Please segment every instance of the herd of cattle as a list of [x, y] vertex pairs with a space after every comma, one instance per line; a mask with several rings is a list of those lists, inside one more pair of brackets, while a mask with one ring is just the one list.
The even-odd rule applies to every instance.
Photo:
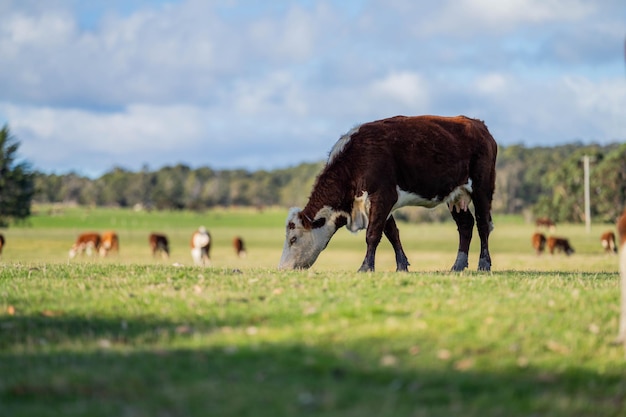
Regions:
[[[101, 234], [95, 232], [83, 233], [79, 235], [69, 251], [69, 257], [73, 258], [79, 255], [90, 255], [97, 254], [102, 257], [106, 257], [110, 253], [119, 253], [119, 238], [116, 232], [111, 231], [107, 231]], [[191, 256], [195, 265], [210, 266], [210, 250], [212, 241], [209, 233], [205, 227], [202, 226], [192, 233], [190, 241]], [[168, 259], [170, 255], [169, 239], [164, 233], [151, 233], [148, 237], [149, 244], [153, 257], [160, 256], [165, 259]], [[233, 240], [233, 246], [238, 257], [246, 257], [246, 251], [243, 239], [237, 235]], [[0, 234], [0, 242], [4, 243], [4, 239]], [[0, 254], [2, 249], [2, 245], [0, 245]]]
[[[548, 237], [537, 230], [531, 237], [531, 243], [537, 255], [540, 255], [547, 249], [550, 254], [562, 252], [568, 256], [576, 252], [567, 238], [550, 235]], [[616, 242], [616, 236], [613, 231], [609, 230], [603, 233], [600, 237], [600, 244], [606, 253], [618, 253], [618, 248]], [[546, 228], [550, 233], [554, 233], [556, 229], [556, 224], [548, 218], [538, 218], [535, 222], [537, 229]]]

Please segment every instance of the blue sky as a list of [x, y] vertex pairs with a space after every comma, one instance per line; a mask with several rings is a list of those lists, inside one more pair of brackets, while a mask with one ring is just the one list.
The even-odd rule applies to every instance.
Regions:
[[117, 166], [137, 171], [146, 165], [151, 169], [179, 163], [223, 169], [273, 169], [324, 159], [335, 141], [356, 124], [400, 114], [466, 115], [484, 120], [498, 142], [504, 145], [548, 146], [574, 142], [607, 144], [626, 141], [626, 68], [624, 54], [626, 10], [622, 0], [443, 0], [438, 2], [415, 0], [280, 1], [206, 0], [3, 0], [0, 5], [0, 119], [21, 142], [21, 155], [40, 171], [62, 173], [72, 171], [95, 177]]

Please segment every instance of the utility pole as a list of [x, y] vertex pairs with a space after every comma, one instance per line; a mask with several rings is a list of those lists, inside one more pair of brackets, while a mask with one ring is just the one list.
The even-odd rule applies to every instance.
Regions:
[[588, 155], [583, 155], [584, 177], [584, 192], [585, 214], [586, 231], [589, 235], [591, 228], [590, 200], [590, 180], [589, 182], [590, 159]]

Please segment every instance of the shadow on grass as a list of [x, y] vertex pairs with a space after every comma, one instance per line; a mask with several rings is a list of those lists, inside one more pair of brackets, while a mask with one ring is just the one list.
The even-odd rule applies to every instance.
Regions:
[[[448, 365], [437, 363], [432, 366], [408, 369], [361, 354], [358, 348], [338, 354], [334, 347], [321, 344], [255, 342], [254, 338], [244, 346], [208, 347], [199, 342], [198, 347], [175, 348], [177, 338], [187, 338], [187, 346], [193, 345], [194, 334], [216, 331], [215, 327], [193, 322], [190, 326], [146, 319], [122, 323], [117, 319], [62, 317], [19, 317], [0, 321], [0, 408], [6, 416], [112, 416], [284, 416], [307, 415], [338, 416], [562, 416], [583, 415], [606, 416], [621, 415], [626, 406], [626, 377], [621, 366], [598, 374], [574, 365], [565, 369], [548, 371], [540, 369], [514, 367], [497, 372], [459, 371]], [[15, 352], [18, 346], [26, 346], [24, 353]], [[362, 340], [358, 343], [382, 343], [374, 340]], [[61, 342], [68, 348], [54, 347]]]

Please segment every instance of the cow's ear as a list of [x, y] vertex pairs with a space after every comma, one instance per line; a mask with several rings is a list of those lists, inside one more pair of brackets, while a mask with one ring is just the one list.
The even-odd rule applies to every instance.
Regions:
[[326, 218], [322, 217], [319, 218], [314, 220], [311, 225], [313, 229], [314, 228], [318, 228], [323, 227], [326, 221]]

